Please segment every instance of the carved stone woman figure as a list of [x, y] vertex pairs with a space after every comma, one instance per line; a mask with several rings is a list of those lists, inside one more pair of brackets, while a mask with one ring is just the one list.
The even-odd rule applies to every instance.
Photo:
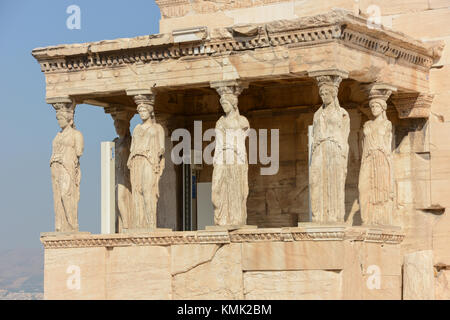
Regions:
[[315, 112], [313, 120], [313, 135], [312, 154], [309, 181], [310, 185], [312, 218], [313, 222], [325, 223], [344, 222], [345, 210], [345, 183], [347, 172], [348, 142], [348, 138], [350, 127], [350, 122], [348, 112], [340, 106], [337, 95], [341, 78], [336, 76], [321, 76], [317, 78], [319, 89], [319, 94], [323, 102], [322, 106]]
[[130, 171], [127, 165], [130, 153], [131, 141], [131, 136], [129, 128], [130, 126], [130, 120], [133, 115], [131, 112], [117, 112], [112, 115], [114, 119], [114, 124], [118, 137], [114, 139], [115, 145], [115, 166], [116, 188], [116, 206], [117, 204], [116, 212], [118, 212], [116, 224], [116, 230], [120, 233], [129, 228], [129, 222], [132, 210], [132, 199], [131, 190]]
[[245, 140], [248, 134], [249, 128], [249, 123], [246, 117], [239, 115], [237, 94], [232, 87], [225, 87], [223, 88], [216, 88], [220, 95], [220, 103], [225, 113], [216, 123], [216, 141], [213, 166], [214, 165], [212, 180], [212, 200], [214, 208], [214, 217], [215, 225], [227, 226], [236, 225], [245, 225], [247, 218], [247, 210], [246, 206], [249, 189], [248, 184], [248, 167]]
[[393, 177], [392, 154], [392, 124], [386, 117], [386, 109], [387, 105], [384, 99], [371, 99], [369, 103], [371, 111], [376, 119], [365, 122], [363, 129], [363, 150], [359, 180], [359, 191], [361, 216], [364, 224], [369, 225], [390, 225], [392, 221], [393, 197]]
[[165, 148], [164, 143], [164, 130], [162, 126], [156, 123], [153, 107], [153, 98], [140, 100], [139, 96], [135, 98], [138, 104], [138, 111], [143, 123], [136, 126], [133, 132], [128, 167], [130, 170], [131, 183], [132, 187], [133, 211], [130, 228], [135, 229], [145, 229], [147, 230], [156, 229], [157, 225], [157, 203], [159, 196], [159, 180], [164, 169], [164, 152]]
[[79, 193], [81, 174], [80, 170], [79, 159], [83, 152], [84, 145], [82, 133], [74, 128], [74, 106], [69, 106], [65, 103], [55, 103], [56, 117], [61, 130], [54, 139], [52, 145], [52, 154], [50, 162], [54, 202], [55, 218], [55, 231], [60, 232], [73, 232], [78, 231], [78, 215], [77, 211], [80, 192]]

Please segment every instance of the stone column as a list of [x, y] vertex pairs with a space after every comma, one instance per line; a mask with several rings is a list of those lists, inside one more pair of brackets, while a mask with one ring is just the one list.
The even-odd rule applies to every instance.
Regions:
[[385, 84], [373, 83], [363, 87], [367, 93], [369, 99], [368, 103], [373, 120], [366, 121], [363, 127], [362, 150], [361, 164], [358, 187], [361, 217], [364, 225], [389, 226], [393, 223], [394, 188], [393, 164], [392, 147], [392, 124], [387, 118], [386, 114], [387, 104], [387, 100], [391, 94], [396, 88]]
[[130, 174], [129, 168], [127, 167], [127, 163], [130, 153], [131, 142], [130, 123], [131, 118], [135, 115], [136, 109], [120, 105], [111, 105], [105, 108], [105, 112], [111, 114], [114, 121], [114, 126], [118, 137], [113, 140], [115, 147], [115, 176], [116, 224], [116, 232], [119, 233], [125, 232], [129, 227], [129, 222], [132, 215], [132, 200]]
[[55, 232], [78, 232], [79, 228], [78, 223], [78, 205], [80, 194], [80, 184], [81, 174], [79, 160], [83, 152], [84, 146], [83, 136], [79, 131], [75, 129], [74, 120], [75, 103], [70, 97], [56, 98], [48, 99], [47, 103], [52, 104], [56, 112], [56, 117], [61, 130], [56, 136], [53, 141], [50, 163], [54, 203], [55, 219]]
[[347, 77], [347, 73], [339, 70], [327, 70], [309, 73], [309, 75], [315, 78], [318, 84], [319, 90], [319, 94], [323, 102], [320, 108], [315, 112], [313, 120], [313, 139], [311, 151], [311, 162], [309, 174], [310, 194], [312, 217], [312, 221], [318, 223], [344, 223], [345, 211], [345, 184], [347, 173], [347, 162], [349, 146], [348, 139], [350, 128], [350, 121], [348, 112], [340, 106], [338, 99], [338, 90], [342, 79]]
[[238, 96], [244, 90], [244, 85], [236, 81], [221, 81], [211, 83], [211, 87], [215, 89], [220, 96], [220, 103], [225, 113], [216, 123], [216, 143], [213, 163], [212, 190], [212, 200], [214, 208], [214, 217], [215, 225], [220, 226], [226, 226], [231, 228], [238, 226], [245, 226], [247, 219], [247, 199], [249, 190], [248, 185], [248, 163], [245, 142], [250, 126], [247, 118], [239, 114], [238, 103]]
[[141, 91], [133, 90], [126, 93], [132, 96], [137, 106], [137, 110], [143, 122], [137, 125], [133, 132], [130, 150], [130, 155], [128, 159], [127, 165], [130, 171], [130, 177], [132, 192], [133, 212], [129, 222], [129, 226], [130, 232], [147, 232], [157, 229], [157, 206], [159, 195], [159, 181], [165, 166], [164, 154], [165, 152], [165, 135], [163, 127], [156, 122], [154, 110], [155, 97], [155, 93], [151, 90]]

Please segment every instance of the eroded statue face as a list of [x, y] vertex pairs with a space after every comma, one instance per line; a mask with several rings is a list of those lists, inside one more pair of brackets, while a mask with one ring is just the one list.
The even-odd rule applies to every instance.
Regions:
[[329, 104], [333, 103], [336, 94], [334, 90], [328, 86], [322, 86], [319, 90], [319, 94], [322, 100], [325, 105], [329, 105]]
[[129, 123], [123, 120], [115, 120], [114, 123], [115, 129], [117, 134], [121, 137], [125, 136], [129, 129]]
[[63, 129], [70, 125], [71, 125], [71, 121], [65, 115], [61, 114], [57, 114], [56, 118], [59, 126], [60, 126], [61, 129]]
[[377, 117], [381, 114], [383, 113], [384, 109], [380, 102], [376, 101], [370, 101], [369, 105], [372, 113], [375, 117]]
[[142, 120], [145, 121], [149, 119], [150, 118], [154, 119], [154, 111], [152, 110], [150, 110], [149, 106], [143, 105], [142, 106], [138, 108], [138, 112]]
[[235, 108], [237, 104], [237, 100], [235, 96], [230, 94], [223, 94], [220, 99], [220, 103], [223, 109], [226, 114], [230, 113]]

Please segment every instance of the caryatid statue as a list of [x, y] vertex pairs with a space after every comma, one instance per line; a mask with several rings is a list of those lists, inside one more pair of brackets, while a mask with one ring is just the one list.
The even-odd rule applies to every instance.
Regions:
[[60, 232], [78, 232], [78, 205], [80, 194], [80, 184], [81, 174], [79, 160], [83, 152], [84, 144], [83, 137], [80, 131], [76, 130], [74, 126], [74, 114], [75, 104], [72, 102], [58, 102], [52, 104], [56, 112], [56, 118], [61, 129], [57, 134], [52, 143], [52, 154], [50, 162], [54, 202], [55, 220], [55, 231]]
[[130, 151], [130, 155], [127, 164], [130, 171], [133, 205], [132, 215], [129, 225], [131, 229], [153, 230], [157, 228], [157, 204], [159, 196], [159, 181], [164, 169], [165, 136], [163, 127], [156, 122], [153, 106], [155, 98], [153, 94], [136, 95], [134, 99], [137, 105], [137, 110], [143, 122], [137, 125], [133, 132]]
[[374, 119], [366, 122], [363, 127], [362, 152], [362, 157], [359, 178], [359, 194], [361, 218], [364, 225], [391, 225], [393, 208], [394, 194], [393, 166], [392, 151], [392, 123], [386, 118], [387, 100], [395, 88], [381, 84], [376, 84], [368, 86], [369, 96], [369, 106]]
[[338, 90], [342, 77], [339, 75], [320, 75], [316, 77], [318, 83], [319, 93], [323, 103], [320, 108], [315, 112], [313, 120], [313, 137], [311, 161], [309, 179], [312, 216], [312, 221], [320, 223], [343, 223], [345, 214], [345, 184], [347, 172], [347, 162], [349, 146], [348, 139], [350, 128], [350, 121], [348, 112], [340, 106], [338, 99]]
[[246, 117], [240, 115], [238, 107], [238, 95], [243, 91], [244, 87], [236, 82], [225, 82], [213, 83], [210, 85], [220, 94], [220, 103], [225, 113], [216, 123], [215, 129], [216, 133], [216, 140], [213, 164], [212, 187], [212, 201], [214, 208], [214, 217], [215, 225], [224, 226], [241, 226], [246, 225], [247, 215], [247, 199], [249, 191], [248, 182], [248, 165], [245, 141], [250, 128], [249, 122]]
[[116, 232], [121, 233], [128, 229], [133, 207], [132, 204], [132, 199], [130, 175], [130, 171], [127, 164], [130, 153], [131, 142], [130, 121], [135, 112], [129, 108], [122, 106], [113, 105], [105, 108], [105, 112], [110, 113], [114, 121], [114, 125], [116, 132], [119, 135], [113, 141], [115, 144], [115, 182], [116, 204], [116, 210], [117, 214], [116, 219]]

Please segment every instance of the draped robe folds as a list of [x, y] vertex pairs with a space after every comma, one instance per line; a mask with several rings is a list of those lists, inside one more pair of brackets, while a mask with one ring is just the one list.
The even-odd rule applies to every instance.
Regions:
[[314, 115], [313, 126], [313, 137], [312, 154], [310, 170], [310, 187], [312, 218], [313, 222], [325, 223], [344, 222], [345, 210], [345, 183], [347, 172], [348, 142], [349, 128], [349, 116], [346, 110], [338, 106], [333, 106], [329, 105], [325, 109], [323, 105]]
[[116, 223], [116, 228], [119, 233], [123, 231], [123, 229], [128, 229], [132, 208], [131, 182], [130, 179], [130, 171], [127, 166], [127, 162], [130, 154], [131, 138], [129, 134], [124, 137], [114, 139], [115, 145], [115, 157], [116, 161], [115, 165], [116, 187], [116, 212], [118, 212]]
[[161, 145], [161, 134], [164, 138], [164, 130], [161, 125], [154, 123], [149, 126], [145, 126], [141, 123], [134, 128], [128, 165], [130, 172], [132, 191], [133, 208], [131, 216], [130, 228], [156, 229], [157, 225], [157, 203], [159, 196], [159, 180], [164, 169], [164, 158], [161, 157], [160, 151], [164, 149], [164, 145]]
[[245, 117], [239, 115], [233, 119], [228, 119], [222, 116], [216, 124], [216, 143], [214, 157], [214, 165], [212, 181], [212, 200], [214, 208], [214, 220], [216, 225], [245, 225], [247, 218], [247, 209], [246, 205], [249, 190], [248, 183], [248, 166], [245, 140], [248, 133], [249, 123]]
[[390, 225], [392, 222], [393, 198], [393, 188], [392, 153], [391, 149], [392, 137], [392, 125], [390, 121], [385, 119], [382, 121], [368, 121], [364, 124], [363, 133], [363, 152], [359, 180], [359, 188], [361, 215], [364, 224], [369, 225]]
[[78, 216], [77, 212], [80, 195], [80, 184], [81, 174], [79, 161], [83, 148], [83, 142], [81, 133], [73, 128], [68, 128], [57, 134], [52, 143], [52, 154], [50, 162], [55, 215], [55, 231], [60, 232], [69, 232], [78, 231]]

